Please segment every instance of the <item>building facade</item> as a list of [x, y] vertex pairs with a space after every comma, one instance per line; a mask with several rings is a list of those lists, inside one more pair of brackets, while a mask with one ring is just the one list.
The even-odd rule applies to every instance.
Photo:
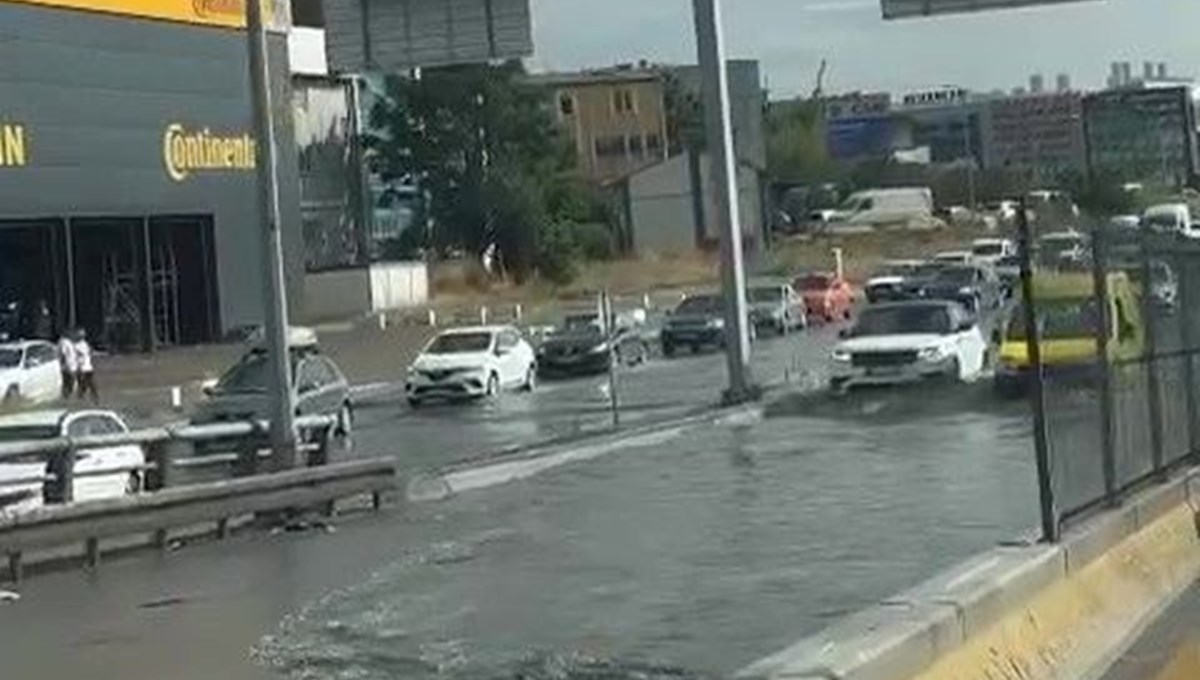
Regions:
[[982, 166], [982, 121], [983, 99], [963, 89], [948, 87], [906, 94], [902, 96], [900, 105], [894, 108], [893, 115], [911, 129], [912, 146], [918, 148], [928, 148], [930, 161], [937, 164], [970, 162], [977, 167]]
[[1192, 182], [1198, 170], [1196, 92], [1192, 86], [1113, 88], [1086, 96], [1083, 101], [1084, 132], [1087, 148], [1087, 163], [1091, 173], [1128, 181], [1149, 181], [1175, 187]]
[[575, 153], [576, 171], [582, 178], [599, 183], [608, 183], [667, 158], [667, 126], [663, 76], [658, 70], [641, 68], [614, 68], [574, 73], [554, 73], [531, 76], [531, 81], [548, 89], [559, 123], [572, 140]]
[[982, 133], [983, 165], [986, 169], [1006, 172], [1035, 184], [1054, 182], [1066, 173], [1084, 171], [1086, 161], [1083, 127], [1083, 100], [1081, 94], [1074, 92], [1056, 92], [999, 98], [988, 101], [983, 110], [983, 126]]
[[[734, 147], [738, 162], [763, 171], [766, 166], [765, 112], [767, 104], [765, 89], [763, 85], [760, 65], [757, 60], [732, 59], [726, 61], [730, 106], [730, 121], [734, 139]], [[699, 67], [694, 65], [668, 67], [669, 71], [681, 86], [686, 95], [697, 102], [703, 102], [702, 79]]]
[[[253, 138], [245, 37], [240, 3], [206, 0], [147, 3], [135, 0], [0, 0], [0, 211], [0, 305], [15, 311], [17, 334], [31, 334], [34, 317], [50, 316], [54, 330], [82, 325], [102, 347], [131, 348], [209, 341], [236, 327], [259, 323], [262, 314], [261, 216], [256, 202], [258, 141]], [[287, 2], [270, 3], [269, 78], [276, 109], [277, 143], [286, 274], [293, 309], [303, 297], [303, 255], [299, 229], [297, 163], [288, 103]]]

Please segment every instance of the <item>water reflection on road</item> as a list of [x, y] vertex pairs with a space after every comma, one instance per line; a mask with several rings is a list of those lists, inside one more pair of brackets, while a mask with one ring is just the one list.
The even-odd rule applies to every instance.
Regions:
[[1021, 405], [996, 405], [981, 385], [954, 390], [880, 392], [834, 400], [797, 396], [770, 409], [768, 419], [753, 426], [696, 430], [668, 447], [633, 451], [500, 489], [414, 510], [412, 520], [430, 528], [421, 542], [411, 542], [368, 580], [310, 603], [263, 640], [256, 651], [261, 662], [297, 678], [668, 677], [678, 674], [722, 675], [846, 613], [908, 586], [982, 547], [1034, 524], [1036, 509], [1028, 430]]

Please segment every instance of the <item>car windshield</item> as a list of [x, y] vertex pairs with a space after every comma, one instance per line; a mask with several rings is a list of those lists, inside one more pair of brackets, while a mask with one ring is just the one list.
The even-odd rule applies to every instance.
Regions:
[[783, 299], [782, 290], [778, 287], [753, 287], [748, 290], [748, 298], [751, 303], [778, 303]]
[[1143, 223], [1148, 226], [1169, 229], [1173, 229], [1178, 227], [1180, 221], [1178, 216], [1173, 213], [1158, 213], [1145, 216], [1143, 219]]
[[705, 314], [719, 312], [721, 308], [721, 298], [714, 296], [695, 296], [684, 299], [676, 309], [676, 313], [687, 314]]
[[950, 331], [950, 313], [944, 305], [904, 305], [892, 307], [868, 307], [861, 314], [856, 324], [850, 333], [851, 337], [879, 336], [913, 334], [941, 334]]
[[566, 316], [560, 326], [553, 330], [553, 334], [557, 336], [574, 336], [600, 334], [602, 330], [599, 324], [599, 316], [596, 314], [576, 314]]
[[979, 256], [990, 256], [1002, 254], [1004, 250], [1003, 245], [999, 243], [987, 243], [983, 244], [977, 244], [972, 249], [972, 254]]
[[16, 425], [12, 426], [0, 426], [0, 442], [11, 442], [32, 440], [51, 439], [59, 436], [59, 431], [56, 426], [34, 425]]
[[824, 274], [810, 274], [800, 278], [798, 282], [798, 287], [802, 290], [825, 290], [832, 286], [833, 280], [831, 276]]
[[487, 332], [473, 332], [469, 333], [450, 333], [441, 335], [434, 339], [425, 350], [426, 354], [443, 355], [486, 352], [490, 348], [492, 341], [492, 334]]
[[19, 367], [22, 359], [22, 353], [20, 349], [4, 348], [0, 348], [0, 368], [12, 368]]
[[945, 268], [938, 272], [935, 277], [935, 282], [940, 283], [962, 286], [970, 285], [976, 282], [976, 270], [964, 267], [952, 267], [950, 268]]
[[[1036, 320], [1040, 337], [1044, 340], [1067, 339], [1081, 339], [1093, 337], [1099, 322], [1098, 308], [1094, 300], [1087, 299], [1038, 300]], [[1019, 306], [1014, 311], [1006, 333], [1009, 340], [1026, 340], [1023, 308]]]

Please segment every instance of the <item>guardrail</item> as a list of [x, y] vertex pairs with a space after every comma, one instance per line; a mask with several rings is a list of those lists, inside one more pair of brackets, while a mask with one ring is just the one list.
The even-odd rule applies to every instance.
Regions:
[[[296, 420], [301, 436], [302, 468], [282, 470], [267, 447], [268, 423], [259, 421], [152, 428], [120, 434], [0, 443], [0, 464], [15, 462], [46, 462], [44, 473], [0, 481], [0, 495], [7, 488], [42, 484], [44, 505], [21, 513], [0, 514], [0, 551], [8, 555], [10, 578], [15, 582], [21, 580], [26, 551], [83, 543], [85, 564], [93, 568], [100, 563], [100, 539], [143, 533], [151, 534], [150, 544], [165, 549], [170, 529], [215, 520], [217, 537], [225, 537], [232, 518], [285, 509], [319, 506], [323, 514], [332, 514], [336, 499], [370, 493], [374, 509], [381, 505], [381, 494], [396, 487], [396, 468], [392, 458], [377, 458], [330, 464], [334, 418], [310, 415]], [[74, 481], [91, 476], [109, 476], [136, 472], [144, 482], [138, 492], [119, 497], [72, 503]], [[127, 445], [139, 445], [146, 452], [144, 464], [108, 467], [98, 470], [76, 471], [77, 452]], [[232, 479], [176, 485], [178, 470], [225, 469]], [[196, 455], [196, 443], [228, 442], [229, 450]]]

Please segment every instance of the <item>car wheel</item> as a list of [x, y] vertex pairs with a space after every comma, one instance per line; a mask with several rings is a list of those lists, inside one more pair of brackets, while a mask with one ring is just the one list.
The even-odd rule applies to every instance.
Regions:
[[495, 397], [499, 394], [500, 389], [499, 376], [495, 373], [490, 373], [486, 386], [485, 396], [490, 398]]
[[142, 475], [135, 471], [129, 473], [125, 491], [126, 495], [134, 495], [140, 493], [143, 488], [143, 484]]
[[532, 364], [528, 367], [524, 383], [522, 386], [522, 390], [528, 392], [532, 392], [536, 389], [537, 377], [536, 365]]
[[959, 382], [963, 380], [961, 361], [956, 357], [950, 364], [945, 375], [947, 379], [953, 382]]

